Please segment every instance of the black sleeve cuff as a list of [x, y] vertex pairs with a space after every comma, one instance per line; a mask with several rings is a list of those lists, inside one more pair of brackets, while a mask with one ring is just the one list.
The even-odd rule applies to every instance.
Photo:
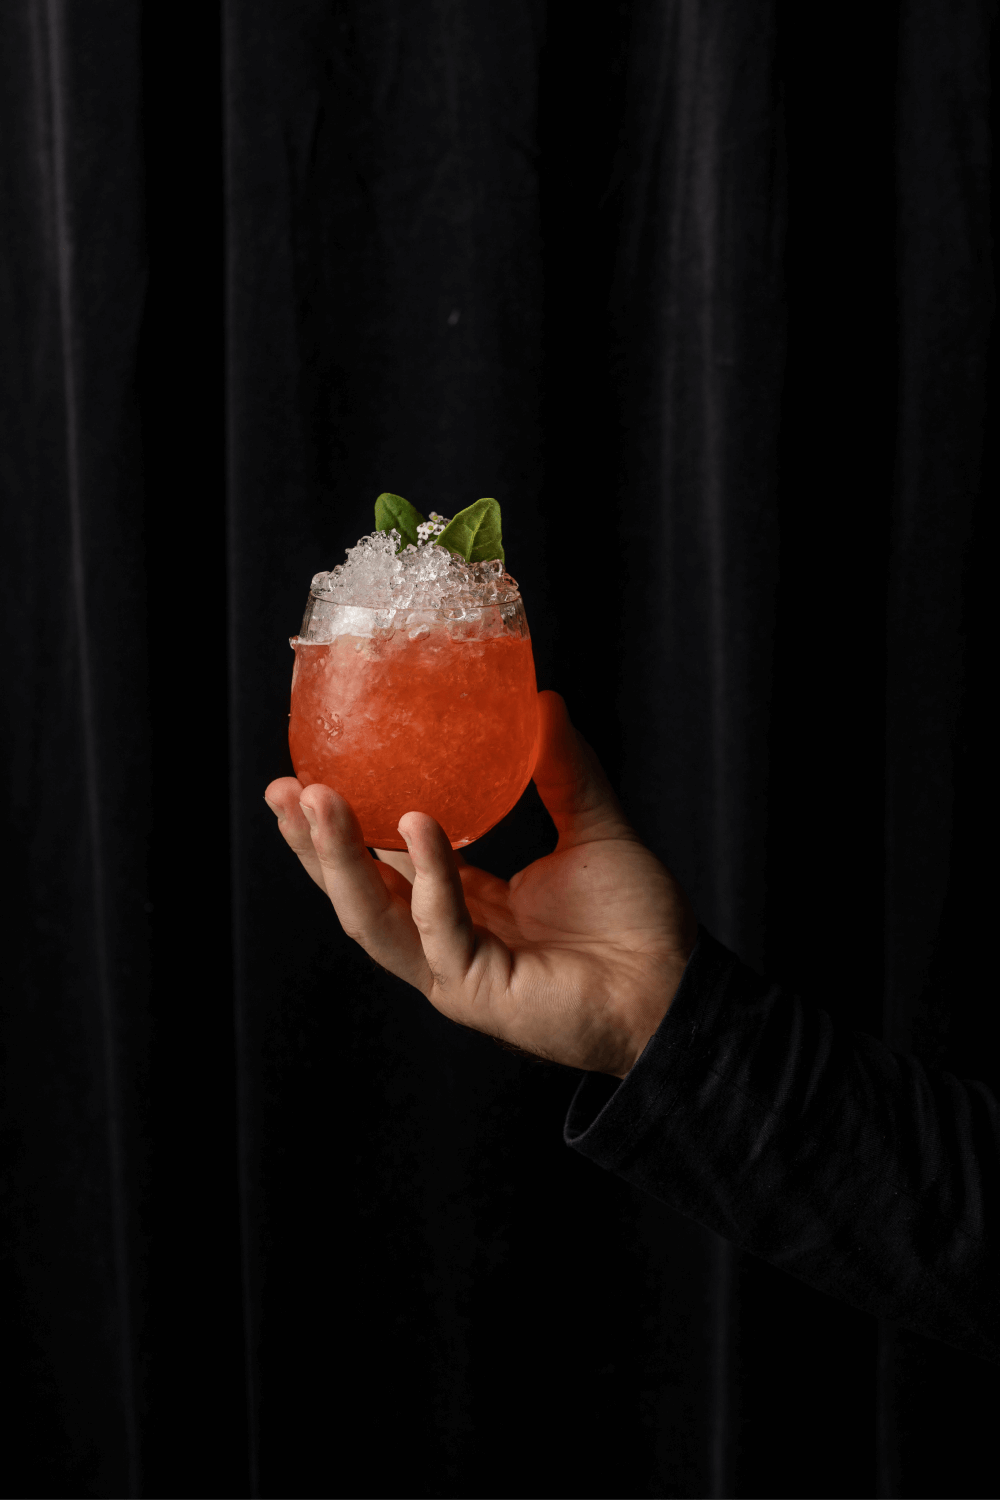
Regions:
[[566, 1143], [608, 1170], [622, 1171], [639, 1139], [654, 1120], [662, 1125], [667, 1114], [680, 1103], [685, 1082], [704, 1059], [704, 1046], [698, 1047], [700, 1037], [709, 1028], [726, 991], [725, 980], [733, 968], [742, 967], [736, 957], [713, 938], [703, 927], [669, 1010], [624, 1080], [587, 1073], [572, 1099], [563, 1130]]
[[669, 1011], [624, 1081], [588, 1075], [572, 1099], [564, 1130], [565, 1141], [581, 1154], [754, 1254], [851, 1304], [994, 1360], [1000, 1346], [1000, 1107], [987, 1087], [926, 1070], [916, 1058], [896, 1053], [875, 1038], [835, 1025], [828, 1014], [755, 974], [703, 930]]

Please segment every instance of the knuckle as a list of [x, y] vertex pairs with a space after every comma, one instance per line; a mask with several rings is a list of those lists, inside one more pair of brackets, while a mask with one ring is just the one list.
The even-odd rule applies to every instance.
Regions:
[[293, 852], [301, 858], [309, 857], [315, 855], [311, 842], [300, 837], [290, 836], [286, 835], [286, 841]]
[[352, 862], [348, 853], [341, 847], [326, 841], [313, 844], [313, 853], [324, 869], [334, 872], [339, 876], [353, 875]]

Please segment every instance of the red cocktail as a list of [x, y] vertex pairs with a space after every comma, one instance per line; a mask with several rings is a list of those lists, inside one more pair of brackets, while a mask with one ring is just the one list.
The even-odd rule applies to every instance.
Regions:
[[440, 823], [454, 848], [470, 843], [493, 827], [517, 802], [533, 771], [537, 728], [537, 694], [531, 644], [524, 610], [515, 584], [499, 563], [468, 565], [441, 554], [430, 590], [400, 571], [403, 582], [373, 605], [338, 602], [337, 594], [357, 597], [358, 586], [333, 574], [317, 575], [300, 637], [295, 638], [289, 741], [296, 774], [303, 786], [320, 781], [339, 791], [352, 804], [369, 847], [404, 849], [396, 824], [408, 810], [428, 812]]

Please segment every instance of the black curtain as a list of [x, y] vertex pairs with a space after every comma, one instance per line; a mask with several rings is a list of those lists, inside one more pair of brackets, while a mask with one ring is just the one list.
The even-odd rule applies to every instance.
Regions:
[[[855, 1026], [996, 1086], [993, 661], [997, 379], [990, 73], [993, 0], [910, 0], [822, 9], [782, 0], [619, 0], [599, 8], [470, 0], [227, 0], [224, 6], [10, 0], [3, 23], [3, 746], [8, 877], [4, 902], [3, 1492], [14, 1495], [987, 1496], [996, 1494], [997, 1370], [846, 1308], [744, 1255], [564, 1150], [560, 1124], [577, 1079], [453, 1027], [351, 946], [277, 838], [262, 787], [289, 768], [285, 732], [293, 634], [310, 576], [371, 527], [374, 495], [387, 487], [447, 513], [484, 493], [501, 499], [509, 564], [523, 587], [542, 685], [558, 687], [617, 783], [639, 830], [677, 872], [715, 935]], [[531, 791], [478, 853], [499, 874], [550, 848], [551, 824]]]

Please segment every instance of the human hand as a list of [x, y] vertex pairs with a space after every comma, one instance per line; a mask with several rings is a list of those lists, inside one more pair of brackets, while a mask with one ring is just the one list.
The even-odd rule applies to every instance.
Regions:
[[409, 854], [382, 853], [372, 860], [347, 800], [322, 783], [303, 788], [294, 777], [273, 781], [264, 794], [283, 835], [315, 882], [327, 893], [345, 930], [381, 965], [413, 985], [450, 1019], [566, 1066], [624, 1077], [668, 1010], [695, 942], [696, 921], [681, 887], [632, 830], [594, 754], [574, 729], [558, 694], [539, 694], [540, 746], [534, 781], [560, 835], [556, 850], [503, 882], [454, 855], [442, 829], [430, 815], [410, 811], [398, 823]]

